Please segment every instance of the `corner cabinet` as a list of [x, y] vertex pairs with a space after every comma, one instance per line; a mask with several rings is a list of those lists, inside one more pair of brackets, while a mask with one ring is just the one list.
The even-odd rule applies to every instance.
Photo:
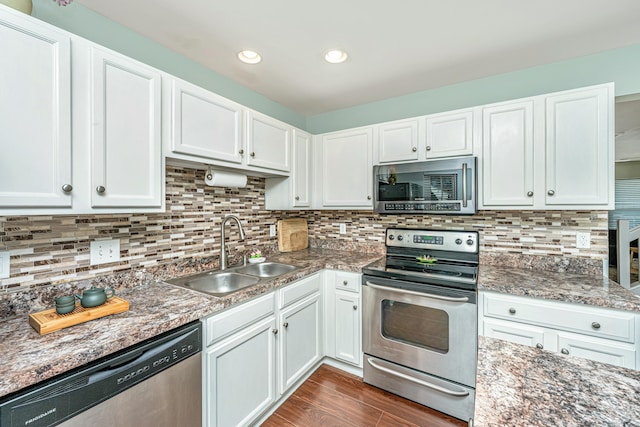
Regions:
[[560, 302], [486, 292], [481, 292], [479, 300], [479, 331], [483, 335], [570, 356], [575, 356], [632, 369], [640, 368], [640, 353], [637, 349], [640, 332], [640, 317], [631, 312]]
[[163, 164], [161, 152], [161, 75], [157, 70], [123, 56], [94, 47], [91, 50], [91, 174], [91, 206], [95, 208], [112, 207], [161, 207], [163, 198]]
[[331, 209], [351, 208], [373, 210], [372, 193], [372, 171], [373, 131], [371, 127], [354, 130], [321, 135], [318, 146], [320, 168], [318, 172], [320, 185], [318, 191], [322, 194], [321, 207]]
[[284, 123], [263, 114], [249, 110], [246, 113], [247, 165], [252, 166], [289, 172], [290, 168], [291, 137], [292, 127]]
[[71, 208], [73, 203], [72, 151], [71, 136], [71, 50], [70, 37], [17, 12], [7, 9], [1, 9], [0, 14], [0, 76], [2, 94], [0, 98], [0, 153], [0, 208], [43, 208], [48, 207]]

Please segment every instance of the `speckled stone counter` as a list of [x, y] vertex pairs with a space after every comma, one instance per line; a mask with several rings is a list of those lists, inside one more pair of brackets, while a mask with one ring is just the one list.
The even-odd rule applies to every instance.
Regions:
[[567, 357], [542, 350], [485, 337], [479, 337], [478, 366], [474, 423], [475, 427], [574, 426], [611, 426], [640, 427], [640, 371], [630, 370], [575, 357]]
[[[118, 287], [117, 279], [105, 279], [107, 284], [118, 288], [118, 295], [130, 302], [130, 311], [109, 316], [41, 336], [28, 324], [27, 314], [21, 314], [0, 321], [0, 352], [2, 359], [0, 366], [0, 397], [55, 376], [190, 322], [207, 316], [282, 286], [325, 268], [359, 272], [363, 267], [381, 256], [377, 254], [367, 254], [321, 249], [310, 249], [301, 251], [270, 256], [268, 260], [293, 264], [302, 268], [225, 297], [216, 297], [155, 281], [196, 273], [213, 267], [205, 262], [158, 267], [145, 273], [148, 277], [145, 282], [130, 288]], [[39, 300], [32, 292], [28, 297], [15, 296], [15, 300], [26, 304], [28, 299]], [[47, 289], [47, 301], [53, 301]], [[38, 302], [31, 311], [38, 311]]]
[[573, 303], [584, 304], [601, 307], [640, 312], [640, 298], [615, 282], [603, 277], [580, 274], [556, 272], [509, 267], [487, 266], [481, 265], [478, 280], [478, 290], [487, 291]]

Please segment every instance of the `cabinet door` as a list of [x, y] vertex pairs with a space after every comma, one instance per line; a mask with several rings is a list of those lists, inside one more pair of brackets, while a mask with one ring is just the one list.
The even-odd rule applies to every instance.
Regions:
[[453, 156], [471, 155], [473, 150], [473, 111], [469, 110], [461, 111], [432, 115], [426, 117], [426, 155], [427, 159]]
[[292, 173], [292, 183], [293, 207], [309, 207], [311, 191], [310, 187], [311, 183], [311, 135], [301, 131], [294, 129], [293, 134], [293, 155], [294, 159]]
[[300, 378], [306, 373], [322, 358], [321, 339], [321, 318], [320, 295], [316, 294], [300, 302], [289, 307], [281, 312], [279, 326], [282, 331], [281, 341], [280, 380], [280, 393], [284, 393]]
[[242, 110], [240, 105], [199, 87], [177, 79], [172, 79], [171, 83], [172, 109], [171, 115], [172, 131], [172, 151], [178, 153], [198, 156], [215, 160], [220, 160], [235, 163], [242, 163], [242, 141], [241, 137], [242, 119]]
[[7, 12], [0, 11], [0, 153], [0, 207], [72, 207], [71, 191], [63, 191], [72, 185], [71, 162], [70, 39], [64, 34], [36, 25], [33, 21], [20, 19]]
[[372, 132], [371, 127], [359, 130], [329, 134], [322, 137], [322, 155], [321, 166], [323, 207], [350, 207], [359, 206], [372, 207]]
[[612, 94], [609, 87], [599, 87], [550, 96], [546, 98], [546, 205], [605, 205], [609, 203], [613, 177], [613, 130], [610, 125], [612, 110]]
[[533, 206], [534, 186], [534, 150], [533, 101], [520, 102], [504, 104], [483, 109], [483, 156], [482, 163], [483, 191], [482, 197], [484, 206]]
[[92, 77], [90, 94], [91, 98], [91, 168], [91, 207], [160, 207], [162, 203], [162, 182], [163, 178], [161, 148], [161, 77], [157, 71], [128, 58], [92, 47], [91, 55]]
[[563, 332], [558, 332], [558, 349], [563, 354], [570, 355], [632, 369], [636, 369], [636, 350], [634, 344], [627, 344], [614, 341], [601, 339]]
[[385, 124], [378, 126], [378, 146], [378, 162], [383, 163], [418, 160], [418, 119], [413, 119]]
[[544, 348], [544, 329], [539, 327], [487, 318], [483, 318], [484, 335], [490, 337], [532, 347]]
[[286, 172], [290, 171], [290, 153], [291, 127], [284, 123], [262, 114], [252, 111], [247, 111], [247, 147], [248, 153], [247, 164], [253, 166], [284, 171]]
[[360, 322], [361, 312], [359, 302], [359, 295], [347, 292], [336, 291], [335, 296], [335, 358], [343, 361], [357, 365], [361, 365], [361, 339]]
[[276, 381], [275, 343], [276, 339], [273, 331], [276, 327], [274, 318], [270, 317], [206, 350], [205, 357], [205, 406], [206, 425], [210, 427], [243, 426], [248, 425], [253, 421], [276, 400], [275, 379]]

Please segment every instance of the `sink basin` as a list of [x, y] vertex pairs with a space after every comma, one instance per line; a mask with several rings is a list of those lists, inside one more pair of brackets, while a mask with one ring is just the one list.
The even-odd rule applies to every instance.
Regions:
[[219, 271], [202, 273], [177, 279], [168, 280], [167, 283], [176, 285], [207, 293], [216, 296], [223, 296], [250, 286], [256, 284], [261, 280], [257, 277], [233, 272]]
[[263, 262], [265, 263], [254, 264], [242, 267], [236, 270], [240, 273], [247, 274], [263, 278], [267, 278], [279, 276], [286, 273], [296, 270], [298, 267], [292, 265], [279, 263], [275, 262]]

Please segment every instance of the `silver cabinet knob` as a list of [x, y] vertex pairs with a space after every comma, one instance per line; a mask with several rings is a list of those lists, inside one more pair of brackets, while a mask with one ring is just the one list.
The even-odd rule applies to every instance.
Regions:
[[412, 147], [412, 152], [416, 152], [417, 151], [417, 147]]
[[295, 198], [296, 201], [300, 200], [300, 198], [301, 197], [297, 196]]
[[284, 322], [286, 323], [283, 323], [283, 327], [287, 328], [288, 326], [288, 322]]
[[343, 283], [344, 286], [347, 286], [348, 285], [348, 281], [346, 280], [344, 280]]
[[516, 313], [516, 309], [514, 308], [509, 308], [509, 312], [510, 314], [514, 314]]
[[532, 192], [534, 191], [528, 191], [527, 194], [528, 197], [532, 197], [534, 193]]
[[541, 349], [543, 349], [544, 348], [542, 344], [541, 343], [537, 343], [536, 346], [536, 348]]
[[569, 350], [565, 348], [562, 348], [561, 351], [561, 353], [565, 355], [569, 355]]
[[591, 325], [593, 329], [600, 329], [601, 325], [597, 322], [593, 322]]
[[371, 196], [367, 196], [367, 200], [371, 200], [373, 198]]
[[548, 190], [547, 194], [550, 196], [553, 196], [555, 193], [555, 191], [553, 190]]
[[245, 154], [244, 153], [244, 150], [242, 149], [240, 149], [238, 153], [241, 155]]
[[272, 328], [272, 332], [275, 336], [276, 335], [278, 334], [278, 329], [274, 328], [273, 330]]
[[353, 305], [353, 309], [356, 310], [357, 310], [357, 305]]
[[426, 146], [426, 151], [430, 151], [431, 149], [431, 147], [430, 146]]
[[101, 194], [105, 193], [106, 189], [105, 187], [100, 185], [96, 187], [96, 192], [100, 194]]
[[251, 152], [250, 155], [251, 157], [255, 157], [255, 152]]
[[211, 173], [207, 173], [209, 174], [206, 174], [206, 178], [207, 180], [211, 180], [213, 179], [213, 175]]
[[73, 189], [72, 185], [68, 184], [65, 184], [61, 187], [63, 192], [68, 193], [72, 191]]

